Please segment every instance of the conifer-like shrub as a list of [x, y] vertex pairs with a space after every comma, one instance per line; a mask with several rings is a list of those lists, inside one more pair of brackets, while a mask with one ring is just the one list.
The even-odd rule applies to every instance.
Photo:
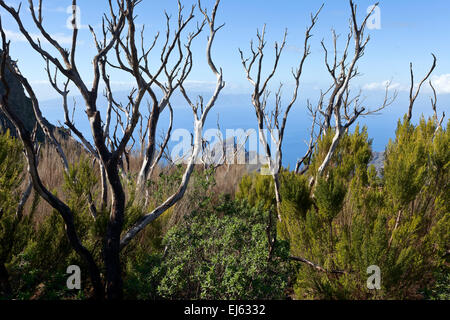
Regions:
[[0, 269], [0, 297], [4, 295], [8, 296], [12, 294], [9, 276], [7, 269], [7, 263], [9, 263], [13, 255], [21, 250], [25, 243], [30, 232], [28, 230], [30, 226], [28, 217], [24, 219], [23, 224], [19, 224], [20, 220], [16, 215], [17, 206], [21, 194], [20, 187], [24, 177], [23, 168], [24, 170], [24, 161], [22, 153], [22, 144], [10, 135], [9, 130], [5, 133], [0, 135]]
[[[380, 174], [369, 164], [372, 152], [366, 128], [360, 129], [358, 125], [354, 132], [344, 135], [329, 165], [321, 177], [314, 176], [329, 147], [334, 133], [332, 129], [319, 140], [309, 170], [303, 177], [284, 171], [281, 176], [282, 217], [277, 226], [279, 238], [290, 242], [290, 256], [302, 258], [314, 263], [318, 268], [305, 264], [298, 264], [295, 276], [294, 292], [297, 299], [410, 299], [427, 297], [427, 293], [443, 290], [438, 289], [448, 273], [449, 227], [450, 214], [449, 183], [450, 143], [448, 129], [437, 129], [434, 119], [426, 120], [422, 118], [417, 127], [406, 120], [399, 122], [395, 139], [387, 145], [384, 169]], [[251, 175], [243, 178], [238, 195], [255, 203], [275, 203], [270, 177]], [[367, 285], [368, 267], [373, 265], [378, 266], [381, 272], [381, 289], [369, 289]], [[308, 183], [312, 176], [316, 180], [311, 189]]]

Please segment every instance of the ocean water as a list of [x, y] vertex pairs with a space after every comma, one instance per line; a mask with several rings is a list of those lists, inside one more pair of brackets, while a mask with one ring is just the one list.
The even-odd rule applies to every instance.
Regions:
[[[257, 130], [256, 116], [249, 95], [239, 94], [223, 94], [209, 114], [205, 126], [205, 130], [210, 129], [217, 130], [217, 123], [219, 123], [222, 134], [226, 139], [226, 129]], [[306, 99], [300, 98], [292, 109], [287, 122], [283, 147], [283, 166], [295, 167], [297, 159], [301, 158], [307, 149], [306, 142], [308, 143], [312, 118], [306, 111]], [[394, 103], [376, 115], [362, 117], [353, 125], [351, 131], [357, 123], [367, 126], [369, 138], [373, 139], [372, 146], [374, 151], [384, 151], [389, 139], [394, 138], [398, 120], [402, 118], [407, 111], [409, 101], [406, 93], [400, 93]], [[174, 111], [174, 117], [173, 130], [180, 129], [192, 132], [193, 122], [192, 111], [187, 105], [182, 97], [175, 95], [172, 104]], [[59, 98], [41, 102], [41, 108], [45, 117], [53, 124], [58, 125], [64, 122], [64, 115]], [[74, 114], [74, 121], [79, 130], [83, 132], [86, 137], [90, 137], [90, 127], [83, 107], [84, 103], [81, 97], [72, 97], [71, 100], [76, 102], [77, 108]], [[433, 115], [428, 96], [424, 94], [418, 98], [414, 111], [413, 121], [417, 122], [422, 114], [426, 117]], [[166, 132], [169, 124], [169, 110], [164, 110], [158, 125], [158, 137]], [[373, 94], [366, 97], [364, 105], [376, 108], [383, 99], [383, 94]], [[450, 95], [441, 95], [438, 105], [438, 112], [446, 111], [446, 114], [450, 114], [449, 109], [440, 106], [450, 106]], [[106, 102], [102, 97], [98, 102], [99, 109], [104, 117]], [[317, 92], [308, 92], [312, 102], [318, 96]], [[169, 149], [174, 147], [179, 141], [170, 141]], [[120, 97], [120, 92], [115, 96]], [[143, 109], [147, 109], [144, 103]], [[149, 113], [143, 112], [144, 116]]]

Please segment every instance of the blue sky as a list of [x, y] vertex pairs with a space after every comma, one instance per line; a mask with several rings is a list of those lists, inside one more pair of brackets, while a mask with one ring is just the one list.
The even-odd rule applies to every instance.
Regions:
[[[407, 87], [409, 79], [409, 61], [413, 62], [415, 71], [418, 76], [426, 71], [431, 62], [431, 52], [435, 53], [438, 59], [438, 65], [434, 73], [439, 93], [444, 94], [450, 93], [450, 35], [450, 2], [445, 0], [435, 1], [417, 1], [385, 0], [380, 2], [381, 30], [370, 30], [371, 40], [360, 64], [360, 69], [363, 75], [356, 80], [357, 84], [369, 90], [381, 88], [380, 83], [387, 80], [392, 80], [395, 88], [401, 90]], [[265, 23], [267, 27], [268, 50], [274, 41], [281, 39], [284, 29], [288, 28], [288, 44], [283, 56], [275, 84], [279, 81], [289, 83], [291, 80], [289, 71], [291, 67], [297, 65], [303, 40], [305, 28], [309, 22], [309, 14], [319, 8], [322, 1], [224, 0], [221, 5], [217, 22], [225, 22], [226, 26], [218, 35], [214, 49], [214, 56], [217, 64], [223, 67], [228, 85], [228, 92], [247, 92], [249, 87], [244, 75], [239, 59], [238, 48], [247, 49], [249, 40], [255, 37], [255, 31]], [[304, 86], [324, 87], [330, 80], [325, 70], [323, 62], [323, 51], [320, 45], [322, 39], [331, 46], [331, 28], [336, 29], [344, 41], [350, 12], [347, 0], [325, 1], [325, 5], [311, 39], [312, 54], [307, 62], [303, 78]], [[39, 96], [43, 99], [54, 97], [54, 93], [45, 84], [44, 67], [39, 58], [21, 38], [14, 22], [2, 11], [3, 24], [12, 42], [12, 55], [19, 60], [23, 73], [34, 83]], [[148, 42], [156, 31], [164, 29], [164, 10], [176, 16], [177, 3], [173, 0], [160, 1], [144, 0], [137, 10], [138, 23], [146, 25]], [[49, 31], [67, 46], [70, 39], [70, 32], [65, 25], [69, 15], [66, 11], [71, 1], [61, 0], [44, 0], [44, 22]], [[97, 0], [79, 0], [81, 11], [81, 23], [84, 27], [89, 24], [95, 27], [99, 26], [102, 12], [106, 10], [105, 1]], [[78, 53], [79, 67], [88, 80], [91, 75], [90, 59], [94, 53], [90, 32], [85, 28], [80, 31], [80, 40]], [[194, 52], [199, 60], [190, 79], [194, 87], [198, 83], [202, 87], [213, 79], [204, 61], [203, 53], [205, 42], [204, 36], [195, 43]], [[374, 1], [357, 1], [360, 18]], [[31, 27], [26, 0], [21, 14]], [[112, 79], [119, 87], [126, 82], [121, 75], [120, 79]], [[192, 1], [183, 1], [183, 5], [188, 9]], [[204, 0], [203, 5], [212, 5], [212, 0]], [[19, 0], [9, 0], [10, 4], [18, 5]]]
[[[234, 100], [234, 109], [244, 119], [249, 122], [248, 127], [254, 127], [249, 93], [251, 89], [245, 77], [238, 52], [238, 47], [248, 52], [250, 39], [254, 39], [257, 28], [267, 25], [267, 66], [270, 67], [273, 42], [282, 39], [284, 29], [288, 29], [287, 46], [272, 85], [278, 87], [279, 82], [286, 83], [286, 95], [290, 93], [287, 89], [292, 81], [290, 70], [297, 65], [301, 56], [305, 29], [310, 21], [310, 14], [325, 4], [311, 38], [311, 54], [306, 63], [302, 77], [300, 97], [291, 117], [299, 119], [305, 116], [304, 109], [306, 99], [317, 100], [318, 89], [326, 89], [330, 81], [323, 62], [324, 55], [320, 43], [323, 38], [328, 47], [332, 44], [331, 28], [341, 35], [340, 48], [347, 34], [350, 9], [348, 0], [329, 0], [325, 1], [311, 0], [222, 0], [218, 15], [217, 22], [227, 24], [217, 35], [213, 51], [213, 57], [217, 65], [223, 68], [227, 85], [224, 94], [236, 94], [239, 101]], [[387, 141], [394, 133], [397, 119], [406, 112], [409, 86], [409, 63], [413, 62], [416, 79], [421, 78], [428, 70], [432, 61], [431, 52], [437, 56], [438, 62], [432, 78], [438, 93], [439, 103], [437, 108], [450, 114], [450, 0], [423, 1], [391, 0], [381, 0], [380, 6], [381, 30], [367, 30], [371, 37], [364, 56], [359, 62], [359, 71], [363, 74], [353, 82], [354, 87], [363, 89], [363, 96], [367, 97], [368, 104], [377, 105], [382, 99], [385, 81], [392, 80], [392, 88], [399, 91], [399, 96], [394, 104], [382, 115], [361, 120], [369, 125], [369, 135], [375, 138], [375, 150], [382, 150]], [[0, 8], [3, 25], [12, 44], [11, 55], [18, 60], [23, 74], [29, 79], [41, 101], [52, 101], [42, 107], [44, 114], [54, 123], [62, 113], [57, 100], [58, 96], [48, 84], [42, 60], [21, 37], [15, 22]], [[95, 53], [90, 32], [86, 27], [90, 23], [98, 32], [102, 13], [107, 11], [106, 0], [80, 0], [81, 26], [77, 55], [78, 67], [87, 82], [92, 76], [91, 59]], [[157, 30], [164, 32], [165, 26], [164, 9], [175, 18], [177, 13], [177, 0], [154, 1], [144, 0], [136, 10], [139, 25], [146, 24], [146, 41], [151, 42]], [[71, 0], [44, 0], [44, 24], [48, 30], [64, 46], [69, 47], [72, 32], [66, 26], [69, 15], [67, 10]], [[215, 79], [206, 63], [204, 55], [206, 39], [205, 33], [193, 45], [195, 65], [187, 86], [190, 90], [204, 92], [213, 87]], [[288, 132], [295, 133], [295, 137], [286, 142], [286, 149], [304, 142], [297, 135], [308, 137], [308, 126], [304, 118], [305, 125], [300, 128], [294, 120], [288, 123]], [[416, 120], [420, 113], [430, 114], [429, 99], [431, 93], [427, 84], [417, 102]], [[127, 77], [112, 71], [111, 76], [114, 91], [130, 90], [132, 83]], [[31, 32], [38, 34], [31, 21], [25, 0], [21, 15]], [[358, 15], [361, 20], [367, 9], [374, 1], [355, 1], [358, 6]], [[197, 1], [181, 1], [187, 10]], [[202, 0], [203, 6], [212, 7], [214, 0]], [[211, 114], [211, 126], [215, 126], [216, 114]], [[8, 0], [8, 4], [19, 5], [19, 0]], [[217, 110], [225, 110], [226, 98]], [[291, 160], [299, 154], [296, 150]], [[242, 105], [241, 109], [236, 109], [236, 105]], [[73, 87], [72, 94], [78, 95]]]

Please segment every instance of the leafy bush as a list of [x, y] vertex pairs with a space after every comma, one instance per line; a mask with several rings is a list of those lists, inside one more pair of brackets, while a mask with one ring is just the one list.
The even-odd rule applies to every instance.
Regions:
[[[268, 256], [268, 245], [266, 236], [267, 212], [260, 207], [251, 207], [246, 201], [233, 201], [225, 198], [218, 207], [195, 211], [180, 224], [171, 229], [163, 240], [166, 250], [164, 256], [159, 257], [152, 255], [138, 261], [129, 267], [133, 269], [130, 280], [135, 283], [135, 288], [155, 288], [155, 283], [159, 282], [157, 293], [143, 289], [134, 291], [148, 294], [147, 298], [198, 299], [260, 299], [283, 298], [288, 278], [288, 269], [289, 265], [286, 261], [288, 248], [285, 242], [278, 242], [274, 256], [269, 261]], [[138, 279], [145, 285], [137, 286]], [[141, 298], [142, 294], [137, 295]]]

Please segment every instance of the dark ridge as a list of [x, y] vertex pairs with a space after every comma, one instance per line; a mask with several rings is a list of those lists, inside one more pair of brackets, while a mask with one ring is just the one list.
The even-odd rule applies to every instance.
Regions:
[[384, 168], [385, 152], [381, 152], [373, 151], [372, 154], [372, 159], [369, 164], [370, 165], [374, 165], [378, 175], [381, 175], [381, 173]]
[[[27, 130], [32, 131], [37, 121], [33, 109], [31, 99], [25, 95], [24, 89], [20, 83], [8, 69], [7, 67], [5, 71], [5, 76], [10, 88], [10, 93], [9, 100], [11, 107], [17, 115], [23, 122]], [[5, 133], [9, 128], [11, 135], [17, 137], [17, 133], [14, 126], [4, 113], [0, 109], [0, 133]], [[40, 142], [44, 142], [44, 132], [38, 127], [37, 138]], [[4, 94], [5, 90], [3, 84], [0, 82], [0, 96]], [[55, 126], [50, 124], [51, 129], [55, 130]]]

